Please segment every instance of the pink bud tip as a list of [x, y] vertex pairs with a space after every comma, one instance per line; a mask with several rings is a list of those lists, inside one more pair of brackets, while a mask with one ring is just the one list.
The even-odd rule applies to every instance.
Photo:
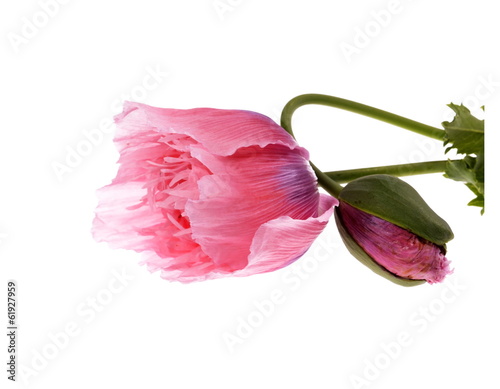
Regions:
[[392, 223], [362, 211], [342, 201], [339, 207], [344, 226], [351, 236], [364, 251], [376, 262], [391, 273], [403, 278], [418, 280], [425, 280], [429, 283], [437, 283], [443, 281], [445, 276], [453, 272], [449, 268], [450, 263], [445, 256], [445, 249], [414, 234]]

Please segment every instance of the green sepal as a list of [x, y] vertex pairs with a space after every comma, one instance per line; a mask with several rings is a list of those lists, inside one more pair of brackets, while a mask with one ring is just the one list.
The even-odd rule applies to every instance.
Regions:
[[418, 236], [442, 247], [454, 237], [453, 233], [449, 225], [430, 208], [414, 188], [401, 179], [390, 175], [378, 174], [359, 178], [346, 185], [339, 195], [339, 200], [347, 203], [356, 208], [390, 222], [413, 233]]
[[358, 244], [347, 231], [344, 226], [338, 206], [335, 210], [335, 218], [341, 237], [349, 252], [359, 261], [377, 274], [391, 281], [396, 284], [407, 287], [420, 285], [426, 282], [425, 280], [414, 280], [400, 277], [390, 272], [373, 260]]

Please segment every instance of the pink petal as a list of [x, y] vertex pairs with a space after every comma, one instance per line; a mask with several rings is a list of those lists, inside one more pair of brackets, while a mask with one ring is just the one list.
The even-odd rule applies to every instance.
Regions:
[[268, 222], [259, 227], [253, 239], [250, 250], [250, 255], [248, 261], [248, 265], [242, 270], [235, 272], [234, 276], [245, 276], [277, 270], [292, 263], [303, 255], [323, 230], [328, 222], [333, 212], [333, 207], [338, 204], [338, 201], [332, 197], [321, 194], [321, 207], [323, 212], [318, 217], [311, 217], [305, 220], [293, 219], [287, 216], [283, 216]]
[[205, 176], [199, 181], [200, 199], [188, 201], [186, 205], [186, 212], [191, 222], [193, 238], [221, 269], [228, 271], [240, 270], [247, 265], [253, 238], [260, 226], [283, 215], [293, 219], [303, 220], [318, 216], [319, 206], [319, 195], [314, 174], [308, 163], [298, 151], [281, 145], [270, 145], [264, 148], [252, 147], [240, 149], [228, 157], [212, 157], [211, 161], [200, 159], [216, 174]]
[[[307, 151], [297, 145], [294, 139], [281, 127], [269, 118], [256, 112], [241, 110], [230, 110], [207, 108], [199, 108], [182, 110], [151, 107], [147, 105], [133, 102], [124, 102], [124, 112], [116, 117], [117, 122], [121, 122], [126, 118], [127, 123], [147, 123], [148, 127], [160, 133], [176, 133], [188, 135], [201, 144], [211, 153], [223, 156], [231, 155], [239, 148], [256, 145], [264, 147], [270, 144], [278, 144], [287, 146], [291, 149], [298, 148], [305, 159], [309, 158]], [[132, 137], [136, 135], [137, 129], [130, 128], [128, 136]]]
[[112, 248], [117, 248], [132, 249], [138, 251], [148, 250], [154, 243], [151, 236], [138, 234], [138, 231], [163, 223], [164, 219], [161, 212], [152, 212], [149, 207], [138, 207], [134, 209], [129, 209], [133, 204], [130, 200], [135, 198], [139, 201], [144, 195], [143, 183], [130, 181], [132, 182], [109, 185], [97, 191], [99, 204], [97, 208], [92, 230], [94, 238], [99, 242], [108, 242]]
[[190, 155], [189, 147], [197, 142], [183, 134], [158, 134], [144, 123], [119, 119], [115, 142], [120, 152], [120, 167], [116, 177], [111, 184], [98, 190], [98, 204], [92, 230], [94, 237], [97, 241], [106, 241], [114, 248], [123, 248], [143, 252], [150, 270], [161, 270], [166, 273], [171, 269], [182, 278], [182, 268], [189, 268], [190, 272], [197, 271], [200, 277], [215, 269], [213, 262], [192, 239], [189, 221], [184, 212], [184, 207], [188, 199], [195, 199], [199, 198], [198, 179], [210, 173], [201, 163]]

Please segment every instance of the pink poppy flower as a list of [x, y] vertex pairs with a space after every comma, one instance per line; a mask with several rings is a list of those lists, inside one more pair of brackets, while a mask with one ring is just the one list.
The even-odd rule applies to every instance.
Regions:
[[93, 225], [93, 234], [96, 240], [108, 242], [113, 248], [123, 248], [142, 252], [143, 261], [151, 272], [160, 270], [162, 278], [184, 282], [199, 281], [229, 276], [244, 276], [276, 270], [290, 264], [303, 255], [327, 224], [337, 200], [318, 192], [316, 178], [308, 163], [308, 152], [299, 146], [289, 134], [270, 119], [257, 113], [246, 111], [203, 108], [183, 110], [157, 108], [138, 103], [126, 102], [123, 113], [115, 117], [117, 131], [115, 142], [120, 153], [118, 174], [111, 184], [98, 190], [99, 201]]

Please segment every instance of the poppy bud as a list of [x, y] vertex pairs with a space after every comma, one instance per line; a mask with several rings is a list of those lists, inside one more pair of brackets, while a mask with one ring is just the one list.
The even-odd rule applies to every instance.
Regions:
[[336, 222], [343, 240], [351, 254], [376, 273], [400, 285], [413, 286], [426, 282], [433, 283], [440, 282], [450, 273], [449, 262], [446, 258], [446, 243], [454, 237], [448, 224], [433, 211], [410, 185], [398, 178], [388, 175], [371, 175], [354, 180], [345, 186], [339, 197], [340, 203], [335, 212]]

